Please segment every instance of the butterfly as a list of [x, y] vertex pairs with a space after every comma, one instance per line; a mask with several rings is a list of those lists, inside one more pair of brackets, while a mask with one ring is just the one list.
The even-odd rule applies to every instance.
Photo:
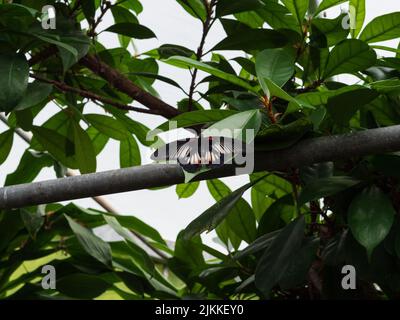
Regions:
[[158, 161], [173, 160], [177, 161], [184, 170], [188, 172], [195, 172], [199, 170], [203, 167], [214, 169], [219, 167], [233, 160], [236, 156], [245, 152], [247, 146], [241, 141], [226, 137], [217, 137], [213, 136], [207, 137], [200, 136], [193, 138], [189, 138], [172, 142], [165, 145], [159, 148], [152, 154], [151, 159]]

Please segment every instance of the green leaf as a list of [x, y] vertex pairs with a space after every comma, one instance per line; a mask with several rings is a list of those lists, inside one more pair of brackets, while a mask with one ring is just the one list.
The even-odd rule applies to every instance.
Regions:
[[277, 86], [281, 87], [294, 75], [295, 69], [295, 61], [296, 59], [294, 50], [290, 48], [285, 48], [281, 49], [268, 49], [264, 50], [257, 55], [255, 67], [256, 67], [257, 78], [258, 78], [261, 85], [263, 79], [267, 78], [274, 82]]
[[298, 32], [300, 31], [297, 25], [297, 22], [295, 17], [291, 15], [287, 8], [277, 2], [270, 1], [268, 0], [264, 0], [265, 4], [263, 8], [257, 10], [258, 15], [263, 18], [263, 20], [267, 22], [274, 30], [281, 29], [290, 29]]
[[78, 166], [75, 157], [74, 143], [69, 139], [58, 133], [57, 131], [41, 127], [34, 126], [32, 129], [34, 136], [44, 149], [48, 151], [54, 158], [58, 160], [67, 167], [75, 169], [79, 167]]
[[242, 87], [250, 91], [257, 93], [257, 90], [251, 86], [248, 82], [234, 75], [220, 70], [205, 63], [201, 62], [195, 60], [190, 58], [177, 56], [173, 56], [166, 60], [165, 62], [172, 65], [183, 68], [192, 67], [203, 71], [211, 74], [217, 77]]
[[5, 162], [11, 150], [13, 144], [13, 140], [14, 134], [12, 130], [8, 130], [0, 134], [0, 165]]
[[[229, 213], [225, 221], [228, 228], [234, 232], [234, 234], [248, 243], [254, 242], [256, 235], [256, 221], [255, 216], [251, 208], [247, 202], [241, 197], [231, 210], [232, 212]], [[231, 194], [231, 190], [221, 181], [217, 179], [213, 180], [208, 180], [207, 185], [210, 192], [216, 201], [220, 201]]]
[[308, 184], [303, 188], [299, 198], [298, 202], [300, 206], [310, 201], [316, 200], [325, 197], [330, 196], [357, 185], [360, 181], [348, 176], [333, 176], [326, 178], [321, 178], [313, 181]]
[[84, 116], [86, 120], [90, 122], [98, 131], [114, 139], [122, 141], [128, 138], [128, 132], [124, 125], [121, 122], [110, 117], [98, 114], [85, 114]]
[[34, 81], [34, 82], [28, 84], [27, 90], [24, 96], [15, 109], [19, 111], [22, 110], [30, 108], [44, 101], [49, 98], [50, 93], [51, 93], [53, 88], [52, 85], [44, 83], [38, 81]]
[[78, 223], [66, 215], [65, 216], [72, 230], [85, 251], [91, 256], [105, 265], [105, 266], [110, 267], [112, 266], [111, 249], [109, 244], [101, 239], [95, 235], [89, 230]]
[[363, 26], [365, 18], [366, 13], [365, 4], [365, 0], [350, 0], [349, 2], [350, 10], [350, 14], [355, 14], [355, 23], [354, 30], [352, 27], [351, 34], [352, 38], [356, 38], [357, 36], [360, 32]]
[[120, 168], [125, 168], [135, 166], [137, 166], [141, 164], [141, 157], [139, 147], [137, 143], [135, 138], [131, 136], [127, 136], [126, 140], [121, 140], [120, 143]]
[[287, 9], [291, 12], [293, 16], [297, 19], [299, 26], [302, 26], [305, 15], [309, 7], [309, 0], [281, 0]]
[[220, 17], [237, 13], [242, 12], [255, 10], [262, 7], [262, 2], [258, 0], [248, 0], [244, 1], [240, 0], [220, 0], [217, 2], [216, 17]]
[[231, 194], [215, 204], [204, 212], [197, 218], [188, 225], [183, 232], [184, 239], [189, 239], [198, 235], [205, 231], [210, 231], [216, 228], [227, 216], [235, 205], [241, 198], [245, 191], [257, 183], [260, 180], [256, 180], [245, 185], [231, 193]]
[[29, 67], [25, 57], [23, 53], [11, 55], [0, 54], [0, 75], [1, 73], [0, 82], [0, 111], [9, 112], [15, 108], [23, 97], [27, 89], [28, 85]]
[[75, 64], [88, 53], [90, 46], [90, 39], [85, 35], [81, 34], [77, 34], [72, 36], [63, 36], [60, 40], [64, 44], [76, 50], [72, 52], [64, 46], [58, 46], [59, 51], [61, 59], [63, 64], [64, 72], [66, 72], [69, 68]]
[[104, 293], [112, 285], [97, 275], [93, 275], [80, 273], [75, 274], [67, 275], [58, 280], [56, 284], [57, 290], [63, 294], [69, 297], [88, 300], [94, 299]]
[[371, 102], [380, 95], [377, 91], [366, 88], [360, 88], [360, 89], [348, 91], [338, 95], [333, 96], [328, 99], [327, 109], [330, 114], [335, 122], [339, 125], [348, 125], [350, 120], [357, 111], [363, 106]]
[[268, 234], [281, 228], [285, 227], [286, 221], [290, 221], [294, 217], [296, 213], [295, 205], [293, 199], [293, 194], [287, 194], [272, 203], [263, 214], [260, 220], [258, 227], [258, 235]]
[[[219, 121], [237, 113], [236, 111], [230, 110], [222, 110], [217, 109], [213, 110], [205, 110], [186, 112], [177, 116], [170, 120], [162, 124], [155, 129], [149, 134], [150, 138], [154, 136], [154, 135], [158, 133], [157, 131], [169, 131], [171, 123], [176, 121], [176, 128], [180, 128], [192, 126], [194, 125], [205, 124]], [[175, 124], [171, 129], [175, 129]]]
[[75, 154], [75, 158], [80, 171], [82, 174], [96, 172], [96, 156], [93, 144], [89, 136], [86, 131], [81, 128], [77, 122], [71, 120], [71, 124], [73, 133], [73, 138]]
[[348, 1], [349, 0], [323, 0], [319, 5], [317, 10], [314, 14], [314, 16], [317, 16], [319, 13], [332, 7]]
[[229, 137], [235, 139], [240, 139], [243, 141], [252, 142], [247, 139], [252, 137], [247, 135], [247, 130], [253, 130], [253, 139], [256, 135], [260, 128], [262, 120], [261, 114], [259, 110], [255, 109], [256, 110], [251, 110], [237, 113], [222, 120], [212, 125], [206, 129], [202, 131], [202, 136], [206, 137], [211, 136], [224, 136]]
[[269, 196], [274, 195], [279, 198], [287, 194], [292, 192], [292, 187], [290, 183], [286, 180], [274, 174], [270, 174], [266, 175], [266, 172], [260, 173], [254, 173], [250, 175], [250, 181], [256, 181], [264, 176], [264, 178], [260, 181], [254, 187], [257, 191], [265, 195]]
[[129, 230], [133, 230], [142, 235], [154, 241], [162, 244], [166, 244], [166, 243], [162, 238], [158, 231], [134, 216], [125, 216], [119, 215], [121, 216], [115, 216], [115, 217], [121, 225]]
[[113, 25], [105, 30], [105, 31], [115, 33], [136, 39], [143, 39], [156, 38], [156, 35], [148, 28], [142, 25], [134, 23], [124, 22], [126, 23], [118, 23]]
[[376, 59], [376, 54], [374, 50], [370, 48], [367, 44], [362, 41], [355, 39], [348, 39], [336, 45], [330, 54], [329, 58], [324, 74], [325, 79], [332, 76], [345, 73], [353, 73], [364, 70], [371, 66], [375, 63]]
[[371, 257], [373, 251], [387, 236], [392, 226], [396, 212], [391, 201], [379, 188], [373, 186], [366, 189], [354, 198], [349, 207], [348, 212], [348, 222], [355, 239], [367, 249], [368, 256]]
[[198, 181], [194, 181], [196, 182], [193, 182], [185, 184], [180, 184], [176, 186], [176, 192], [179, 198], [180, 199], [185, 198], [189, 198], [195, 193], [198, 188], [200, 184], [200, 182]]
[[86, 0], [81, 3], [82, 9], [83, 12], [86, 18], [89, 22], [93, 22], [96, 10], [96, 5], [95, 0]]
[[34, 239], [35, 239], [37, 233], [45, 222], [45, 219], [40, 209], [38, 207], [38, 209], [31, 212], [25, 209], [21, 209], [20, 212], [21, 218], [25, 226], [28, 231], [30, 236]]
[[372, 43], [395, 39], [399, 38], [400, 28], [400, 12], [395, 12], [387, 14], [375, 18], [366, 26], [359, 37], [359, 39], [368, 43]]
[[24, 152], [24, 153], [18, 165], [17, 169], [12, 173], [8, 174], [5, 182], [5, 186], [26, 183], [33, 181], [43, 168], [52, 166], [54, 164], [54, 160], [47, 154], [39, 154], [28, 150]]
[[297, 254], [300, 248], [304, 237], [305, 227], [305, 220], [303, 216], [293, 221], [285, 227], [267, 248], [258, 262], [255, 273], [255, 283], [258, 289], [267, 297], [268, 297], [273, 286], [278, 283], [285, 275], [286, 270], [287, 270], [294, 255]]
[[245, 32], [246, 36], [245, 38], [242, 33], [235, 33], [229, 34], [221, 41], [214, 46], [210, 51], [225, 50], [244, 50], [242, 51], [260, 50], [268, 48], [279, 48], [285, 46], [288, 42], [286, 37], [281, 33], [277, 31], [269, 29], [250, 29]]
[[177, 1], [190, 15], [203, 21], [205, 21], [207, 14], [206, 7], [205, 9], [204, 2], [201, 0], [177, 0]]

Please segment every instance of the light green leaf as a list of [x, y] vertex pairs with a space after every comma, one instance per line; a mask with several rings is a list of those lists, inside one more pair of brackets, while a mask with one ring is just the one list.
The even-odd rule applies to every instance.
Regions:
[[189, 198], [195, 193], [198, 188], [200, 184], [200, 182], [198, 181], [194, 181], [196, 182], [193, 182], [185, 184], [180, 184], [176, 186], [176, 192], [179, 198], [180, 199], [185, 198]]
[[302, 26], [305, 15], [309, 7], [309, 0], [281, 0], [282, 2], [286, 7], [298, 21], [299, 26]]
[[348, 1], [349, 0], [323, 0], [320, 4], [317, 10], [314, 14], [314, 16], [316, 16], [321, 12], [335, 6]]
[[366, 26], [359, 37], [360, 40], [370, 43], [379, 42], [398, 38], [400, 31], [400, 12], [394, 12], [392, 13], [386, 14], [375, 18]]
[[349, 2], [350, 10], [350, 14], [355, 14], [355, 28], [351, 30], [351, 34], [352, 38], [356, 38], [357, 36], [360, 32], [363, 26], [365, 18], [366, 13], [365, 6], [365, 0], [350, 0]]

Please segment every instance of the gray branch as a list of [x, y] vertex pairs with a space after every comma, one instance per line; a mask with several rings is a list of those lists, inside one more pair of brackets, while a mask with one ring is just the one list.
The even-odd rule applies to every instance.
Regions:
[[[166, 164], [151, 164], [142, 166], [96, 173], [26, 184], [5, 187], [0, 189], [0, 209], [9, 208], [18, 208], [28, 206], [96, 196], [172, 185], [184, 182], [184, 174], [179, 165]], [[302, 141], [291, 148], [269, 152], [259, 152], [255, 154], [255, 171], [285, 171], [292, 168], [297, 168], [315, 163], [389, 152], [400, 151], [400, 125], [369, 130], [343, 135], [322, 137]], [[202, 180], [235, 175], [235, 170], [231, 167], [226, 167], [197, 176], [194, 180]]]

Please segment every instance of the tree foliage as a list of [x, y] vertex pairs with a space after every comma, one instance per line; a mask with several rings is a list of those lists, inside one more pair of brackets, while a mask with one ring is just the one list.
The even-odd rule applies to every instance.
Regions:
[[[162, 117], [167, 121], [156, 129], [167, 130], [169, 120], [176, 120], [181, 129], [196, 126], [257, 130], [256, 149], [275, 150], [290, 146], [303, 139], [400, 124], [400, 52], [398, 48], [383, 46], [378, 42], [400, 38], [400, 11], [387, 14], [365, 23], [365, 1], [322, 1], [318, 8], [312, 8], [309, 0], [206, 0], [176, 0], [182, 9], [180, 15], [189, 14], [204, 29], [198, 48], [186, 48], [179, 44], [166, 44], [137, 56], [128, 51], [135, 40], [154, 38], [158, 32], [139, 23], [143, 6], [139, 0], [106, 1], [98, 0], [44, 1], [16, 0], [0, 3], [0, 110], [6, 114], [9, 128], [0, 134], [0, 165], [12, 150], [15, 130], [21, 128], [34, 134], [15, 172], [7, 174], [5, 185], [32, 182], [44, 167], [53, 167], [58, 178], [64, 176], [67, 168], [79, 170], [83, 174], [97, 171], [97, 157], [111, 139], [120, 143], [120, 168], [142, 164], [139, 145], [149, 147], [152, 143], [146, 139], [151, 129], [129, 116], [136, 111]], [[397, 298], [400, 294], [400, 157], [398, 152], [316, 164], [308, 167], [290, 168], [284, 172], [252, 173], [248, 184], [233, 191], [220, 180], [210, 180], [205, 183], [216, 202], [179, 234], [172, 248], [155, 229], [132, 216], [118, 216], [109, 212], [81, 208], [73, 204], [49, 204], [0, 212], [0, 297], [4, 299], [106, 298], [117, 299], [179, 299], [183, 298], [234, 299]], [[171, 106], [163, 101], [153, 87], [157, 80], [185, 91], [186, 98]], [[320, 13], [344, 2], [357, 8], [355, 29], [346, 28], [347, 14], [328, 19]], [[158, 72], [162, 63], [189, 70], [192, 76], [191, 87], [187, 88]], [[348, 264], [355, 266], [357, 273], [357, 289], [344, 291], [340, 285], [342, 267]], [[57, 285], [55, 290], [43, 290], [41, 267], [47, 264], [56, 266]], [[41, 21], [47, 19], [41, 8], [49, 3], [56, 8], [57, 26], [55, 30], [42, 28]], [[226, 37], [207, 52], [207, 37], [215, 23], [222, 24]], [[200, 235], [206, 231], [215, 231], [225, 250], [217, 250], [202, 243]], [[117, 34], [121, 47], [110, 49], [97, 40], [99, 31]], [[34, 119], [51, 101], [61, 110], [38, 126]], [[190, 198], [199, 189], [198, 181], [176, 186], [179, 198]], [[120, 235], [119, 241], [106, 241], [98, 236], [98, 228], [105, 226]], [[92, 100], [106, 112], [93, 113], [86, 107]], [[114, 17], [114, 25], [105, 26], [100, 22], [107, 13]], [[223, 55], [230, 50], [239, 50], [236, 58], [228, 59]], [[251, 193], [251, 204], [242, 197], [246, 191]], [[136, 235], [148, 244], [139, 246]], [[205, 84], [207, 89], [200, 91], [198, 84]]]

